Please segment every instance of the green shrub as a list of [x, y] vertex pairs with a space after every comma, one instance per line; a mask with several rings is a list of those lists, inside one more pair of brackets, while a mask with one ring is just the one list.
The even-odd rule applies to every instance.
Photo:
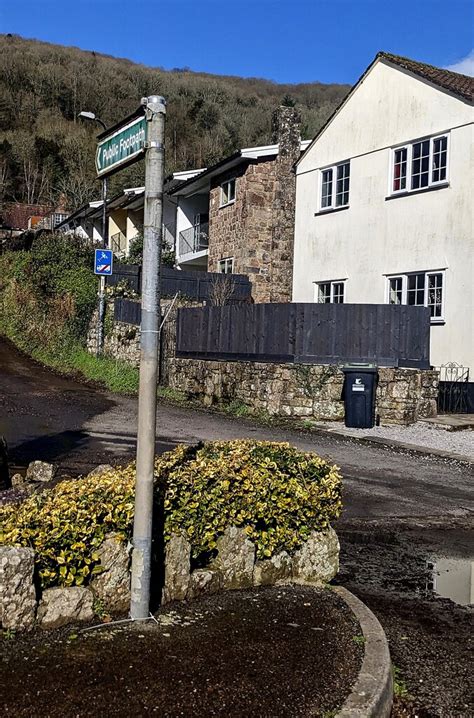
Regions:
[[[341, 478], [337, 469], [314, 454], [304, 453], [284, 443], [244, 441], [214, 442], [190, 447], [180, 446], [157, 459], [155, 469], [155, 499], [164, 509], [164, 538], [167, 542], [173, 533], [184, 531], [191, 543], [193, 559], [202, 565], [215, 550], [219, 536], [231, 525], [242, 527], [254, 543], [258, 558], [269, 557], [282, 550], [294, 552], [313, 530], [324, 530], [341, 512]], [[33, 495], [20, 504], [0, 507], [0, 525], [4, 526], [0, 543], [30, 546], [35, 550], [42, 585], [83, 585], [99, 570], [97, 550], [106, 534], [113, 531], [125, 540], [132, 535], [135, 469], [131, 465], [99, 476], [61, 483], [52, 489]]]
[[192, 552], [195, 559], [214, 551], [219, 536], [230, 525], [241, 526], [256, 545], [258, 558], [268, 557], [282, 550], [293, 552], [306, 540], [312, 530], [324, 530], [341, 512], [341, 479], [338, 469], [314, 454], [301, 452], [285, 443], [247, 441], [210, 442], [202, 446], [179, 449], [157, 462], [157, 479], [166, 485], [165, 503], [165, 541], [175, 532], [184, 529], [192, 546]]
[[35, 550], [40, 579], [43, 586], [60, 585], [71, 586], [87, 583], [91, 575], [98, 572], [98, 548], [108, 532], [116, 532], [124, 539], [130, 535], [133, 518], [134, 502], [134, 468], [130, 466], [109, 473], [74, 481], [61, 482], [51, 489], [32, 495], [19, 505], [5, 505], [0, 508], [0, 524], [3, 528], [0, 537], [0, 543], [30, 546]]
[[[7, 252], [0, 257], [0, 331], [21, 349], [37, 360], [61, 372], [74, 373], [80, 372], [85, 378], [102, 383], [111, 391], [130, 393], [138, 393], [138, 369], [123, 362], [105, 356], [95, 357], [88, 353], [85, 346], [88, 328], [97, 300], [97, 279], [93, 273], [93, 254], [91, 248], [77, 239], [61, 235], [43, 235], [34, 242], [30, 252]], [[112, 322], [106, 313], [106, 332]]]

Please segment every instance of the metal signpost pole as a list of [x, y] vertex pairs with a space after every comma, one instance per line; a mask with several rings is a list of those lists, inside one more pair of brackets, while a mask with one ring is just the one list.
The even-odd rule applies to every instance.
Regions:
[[149, 618], [152, 529], [154, 461], [155, 455], [157, 378], [160, 298], [160, 286], [164, 167], [164, 134], [166, 107], [165, 99], [156, 95], [141, 99], [146, 108], [147, 134], [145, 165], [144, 243], [143, 252], [141, 343], [138, 418], [138, 430], [135, 508], [133, 539], [130, 617], [134, 620]]
[[[105, 289], [106, 281], [105, 276], [100, 276], [99, 291], [98, 321], [97, 330], [97, 355], [102, 354], [103, 344], [104, 329], [105, 317]], [[102, 246], [108, 250], [107, 212], [107, 178], [103, 176], [102, 183]]]

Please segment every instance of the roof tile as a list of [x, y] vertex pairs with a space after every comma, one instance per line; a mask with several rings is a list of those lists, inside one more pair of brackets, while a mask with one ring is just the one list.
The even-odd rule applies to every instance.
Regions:
[[417, 75], [444, 89], [449, 91], [467, 100], [472, 101], [474, 94], [474, 78], [461, 74], [403, 57], [380, 51], [376, 57], [384, 59]]

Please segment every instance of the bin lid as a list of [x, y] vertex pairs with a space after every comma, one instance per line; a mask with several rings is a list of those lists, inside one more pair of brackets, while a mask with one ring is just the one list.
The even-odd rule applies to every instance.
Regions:
[[377, 371], [377, 365], [373, 362], [349, 362], [342, 367], [343, 372], [363, 372], [372, 373]]

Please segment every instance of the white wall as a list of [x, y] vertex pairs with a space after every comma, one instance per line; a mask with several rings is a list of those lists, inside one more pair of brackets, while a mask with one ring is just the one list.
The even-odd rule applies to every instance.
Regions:
[[176, 212], [176, 254], [178, 264], [194, 269], [207, 269], [207, 250], [195, 253], [194, 255], [186, 254], [182, 259], [179, 254], [179, 233], [193, 226], [194, 222], [194, 218], [196, 214], [209, 214], [209, 193], [197, 194], [188, 197], [178, 196], [178, 204]]
[[176, 201], [175, 197], [172, 200], [165, 195], [163, 205], [163, 236], [164, 240], [172, 250], [175, 246], [176, 236], [176, 216], [177, 212]]
[[[432, 326], [431, 362], [435, 365], [453, 361], [469, 366], [474, 376], [474, 325], [473, 321], [474, 283], [472, 216], [472, 141], [473, 137], [472, 108], [467, 104], [399, 70], [379, 61], [298, 165], [297, 174], [293, 301], [312, 302], [315, 298], [315, 281], [346, 279], [345, 301], [349, 303], [382, 303], [386, 301], [386, 274], [445, 269], [445, 324]], [[388, 199], [392, 145], [447, 131], [451, 129], [448, 162], [449, 186], [431, 191]], [[351, 167], [349, 208], [331, 213], [315, 216], [319, 209], [319, 168], [350, 159]]]

